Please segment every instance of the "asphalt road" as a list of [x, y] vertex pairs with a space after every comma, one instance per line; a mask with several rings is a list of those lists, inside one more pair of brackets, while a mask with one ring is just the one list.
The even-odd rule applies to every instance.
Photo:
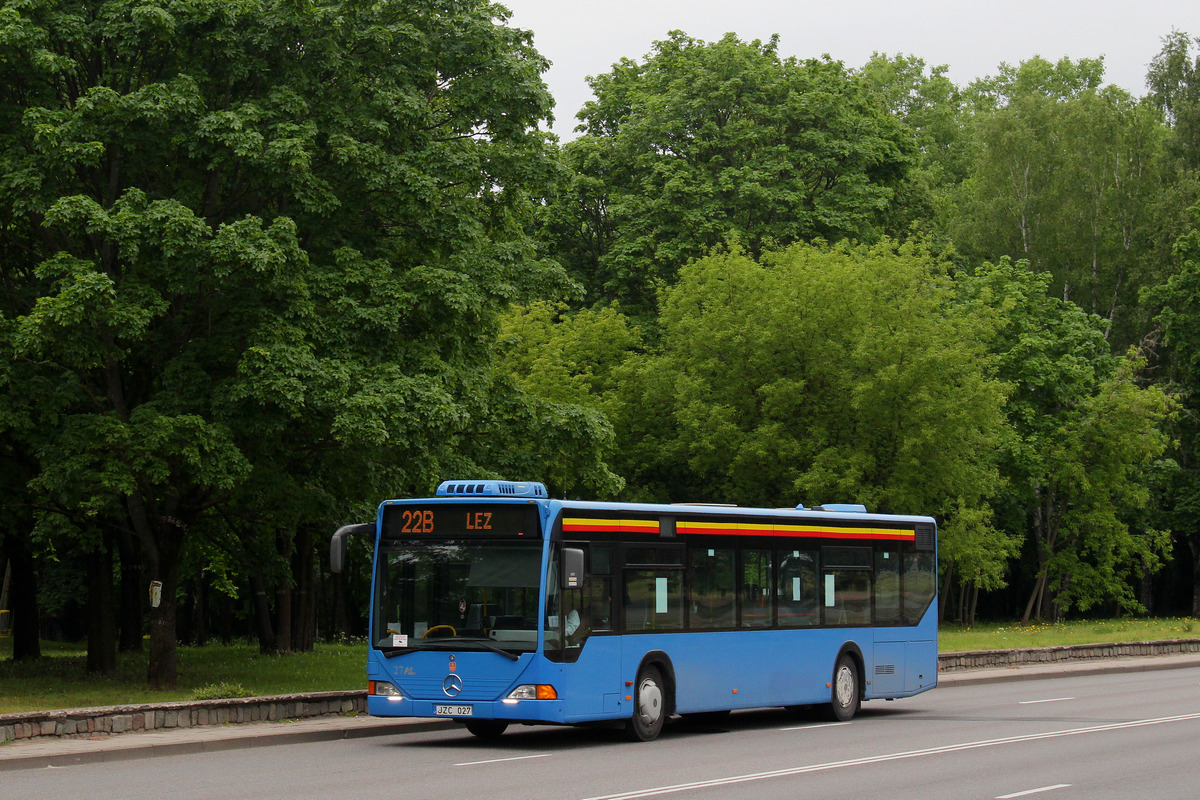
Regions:
[[385, 797], [485, 800], [492, 798], [766, 798], [997, 799], [1199, 798], [1200, 789], [1200, 667], [1162, 671], [1088, 675], [946, 687], [903, 701], [868, 703], [851, 723], [837, 725], [795, 717], [783, 711], [738, 713], [717, 724], [672, 723], [657, 742], [632, 744], [610, 729], [513, 728], [495, 743], [475, 739], [460, 728], [418, 729], [399, 735], [262, 747], [0, 772], [2, 797], [229, 798], [276, 798]]

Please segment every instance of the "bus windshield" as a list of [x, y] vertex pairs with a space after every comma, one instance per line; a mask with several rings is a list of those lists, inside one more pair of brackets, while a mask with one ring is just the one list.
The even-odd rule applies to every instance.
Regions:
[[474, 649], [500, 651], [511, 654], [536, 650], [541, 546], [539, 541], [504, 542], [472, 540], [394, 541], [382, 545], [379, 553], [373, 637], [374, 646], [395, 655], [419, 649]]

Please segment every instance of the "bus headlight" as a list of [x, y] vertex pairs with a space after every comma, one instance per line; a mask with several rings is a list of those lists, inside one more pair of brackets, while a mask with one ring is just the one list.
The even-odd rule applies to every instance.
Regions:
[[370, 681], [368, 690], [371, 695], [383, 696], [392, 699], [402, 699], [401, 691], [391, 683], [384, 681], [375, 681]]
[[557, 699], [557, 693], [554, 687], [550, 685], [539, 685], [527, 684], [516, 687], [506, 698], [505, 702], [524, 700], [553, 700]]

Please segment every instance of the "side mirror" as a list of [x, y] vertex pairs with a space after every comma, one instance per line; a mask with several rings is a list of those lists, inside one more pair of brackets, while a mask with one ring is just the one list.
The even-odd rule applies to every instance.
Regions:
[[332, 536], [330, 547], [330, 567], [332, 572], [339, 573], [344, 571], [347, 549], [347, 537], [351, 535], [373, 536], [375, 529], [375, 523], [359, 523], [340, 527]]
[[585, 565], [584, 550], [576, 548], [564, 548], [562, 552], [562, 563], [560, 572], [562, 589], [577, 589], [582, 587]]

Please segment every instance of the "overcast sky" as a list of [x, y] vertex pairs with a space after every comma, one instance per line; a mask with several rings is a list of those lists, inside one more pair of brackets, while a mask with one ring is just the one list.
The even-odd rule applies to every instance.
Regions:
[[1200, 0], [813, 0], [499, 0], [514, 13], [509, 25], [534, 31], [536, 48], [554, 64], [544, 78], [556, 100], [554, 131], [569, 139], [576, 122], [574, 115], [591, 96], [585, 77], [606, 72], [623, 56], [640, 61], [667, 32], [676, 28], [705, 41], [716, 41], [729, 31], [748, 41], [780, 34], [779, 51], [782, 56], [818, 57], [826, 53], [850, 67], [861, 67], [874, 52], [913, 54], [932, 66], [947, 64], [949, 77], [960, 86], [994, 72], [1003, 61], [1014, 65], [1037, 54], [1050, 60], [1104, 56], [1107, 81], [1143, 96], [1146, 66], [1161, 48], [1161, 41], [1173, 28], [1200, 37]]

